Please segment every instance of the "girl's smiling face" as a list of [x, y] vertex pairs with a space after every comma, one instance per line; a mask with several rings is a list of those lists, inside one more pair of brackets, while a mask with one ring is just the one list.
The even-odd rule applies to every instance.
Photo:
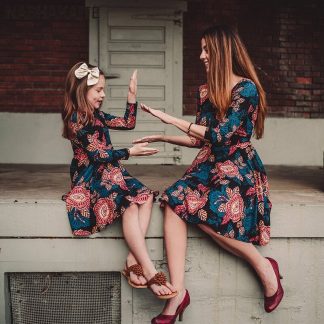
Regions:
[[98, 83], [90, 87], [87, 93], [86, 97], [87, 101], [94, 109], [98, 109], [101, 107], [103, 100], [105, 96], [104, 90], [105, 84], [105, 79], [103, 75], [101, 74], [100, 74]]

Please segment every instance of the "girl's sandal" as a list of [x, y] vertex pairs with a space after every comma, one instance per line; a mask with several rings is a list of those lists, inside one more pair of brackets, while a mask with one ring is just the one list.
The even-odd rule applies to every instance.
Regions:
[[147, 284], [142, 285], [138, 285], [131, 281], [130, 274], [132, 271], [135, 275], [140, 276], [144, 276], [143, 270], [141, 265], [137, 264], [132, 265], [129, 267], [128, 268], [126, 263], [125, 265], [125, 269], [121, 272], [123, 276], [127, 279], [129, 285], [135, 288], [146, 288], [148, 287]]
[[160, 286], [166, 286], [167, 279], [165, 274], [162, 272], [158, 272], [147, 282], [147, 286], [151, 289], [155, 296], [160, 299], [170, 299], [178, 295], [178, 293], [177, 291], [173, 293], [166, 295], [157, 295], [151, 288], [152, 285], [154, 284]]

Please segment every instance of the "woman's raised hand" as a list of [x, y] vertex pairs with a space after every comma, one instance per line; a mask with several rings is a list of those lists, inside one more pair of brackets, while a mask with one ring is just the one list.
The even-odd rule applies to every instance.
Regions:
[[134, 70], [134, 71], [130, 79], [128, 92], [128, 96], [127, 99], [128, 103], [136, 103], [137, 89], [137, 70]]
[[132, 147], [129, 150], [129, 155], [132, 156], [146, 156], [153, 155], [159, 152], [159, 150], [155, 148], [147, 147], [148, 143], [148, 142], [143, 142], [136, 144]]
[[147, 142], [148, 143], [155, 142], [159, 142], [163, 141], [163, 135], [151, 135], [147, 136], [137, 139], [134, 140], [133, 143], [143, 143]]
[[149, 113], [155, 117], [159, 118], [161, 121], [167, 124], [171, 124], [173, 120], [173, 117], [159, 110], [155, 109], [152, 108], [141, 103], [140, 105], [142, 110], [145, 112]]

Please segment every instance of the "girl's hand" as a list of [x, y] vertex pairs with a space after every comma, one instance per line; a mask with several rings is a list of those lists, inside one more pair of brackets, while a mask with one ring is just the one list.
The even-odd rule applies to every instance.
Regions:
[[167, 124], [172, 124], [173, 118], [173, 117], [159, 110], [155, 109], [152, 108], [141, 103], [140, 105], [142, 110], [149, 113], [155, 117], [159, 118], [161, 121]]
[[135, 144], [134, 146], [129, 149], [129, 155], [132, 156], [146, 156], [153, 155], [159, 152], [159, 150], [155, 148], [153, 148], [147, 147], [148, 143], [149, 142], [145, 142], [143, 143]]
[[147, 136], [137, 139], [134, 140], [133, 143], [143, 143], [147, 142], [148, 143], [157, 142], [161, 142], [165, 141], [163, 139], [163, 135], [150, 135], [148, 136]]
[[129, 86], [128, 95], [127, 99], [128, 103], [136, 103], [137, 89], [137, 70], [134, 70], [134, 71], [130, 79]]

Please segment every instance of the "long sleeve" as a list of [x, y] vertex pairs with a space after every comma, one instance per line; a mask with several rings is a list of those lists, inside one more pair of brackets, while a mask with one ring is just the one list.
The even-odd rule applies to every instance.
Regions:
[[81, 147], [86, 153], [90, 161], [94, 162], [107, 163], [111, 163], [111, 162], [123, 159], [129, 159], [129, 153], [127, 149], [120, 149], [116, 150], [112, 149], [112, 144], [107, 145], [105, 142], [100, 139], [100, 131], [94, 127], [87, 125], [77, 132], [76, 138], [74, 141], [77, 146]]
[[[200, 91], [198, 91], [197, 94], [196, 98], [197, 102], [197, 106], [196, 115], [195, 124], [200, 125], [201, 125], [201, 112], [200, 95]], [[192, 143], [192, 147], [195, 147], [200, 148], [204, 145], [204, 141], [197, 138], [193, 136], [189, 136], [191, 139]]]
[[100, 111], [101, 116], [103, 117], [107, 126], [112, 129], [125, 130], [130, 130], [135, 128], [136, 122], [137, 107], [137, 103], [127, 103], [125, 112], [124, 117], [119, 117], [111, 115], [111, 114]]
[[225, 144], [233, 135], [236, 131], [247, 119], [250, 112], [256, 110], [258, 105], [259, 96], [258, 95], [257, 89], [254, 83], [248, 81], [243, 84], [239, 89], [234, 92], [233, 100], [224, 119], [220, 122], [219, 122], [215, 128], [211, 127], [207, 127], [205, 134], [205, 139], [212, 143], [214, 145], [221, 146]]

